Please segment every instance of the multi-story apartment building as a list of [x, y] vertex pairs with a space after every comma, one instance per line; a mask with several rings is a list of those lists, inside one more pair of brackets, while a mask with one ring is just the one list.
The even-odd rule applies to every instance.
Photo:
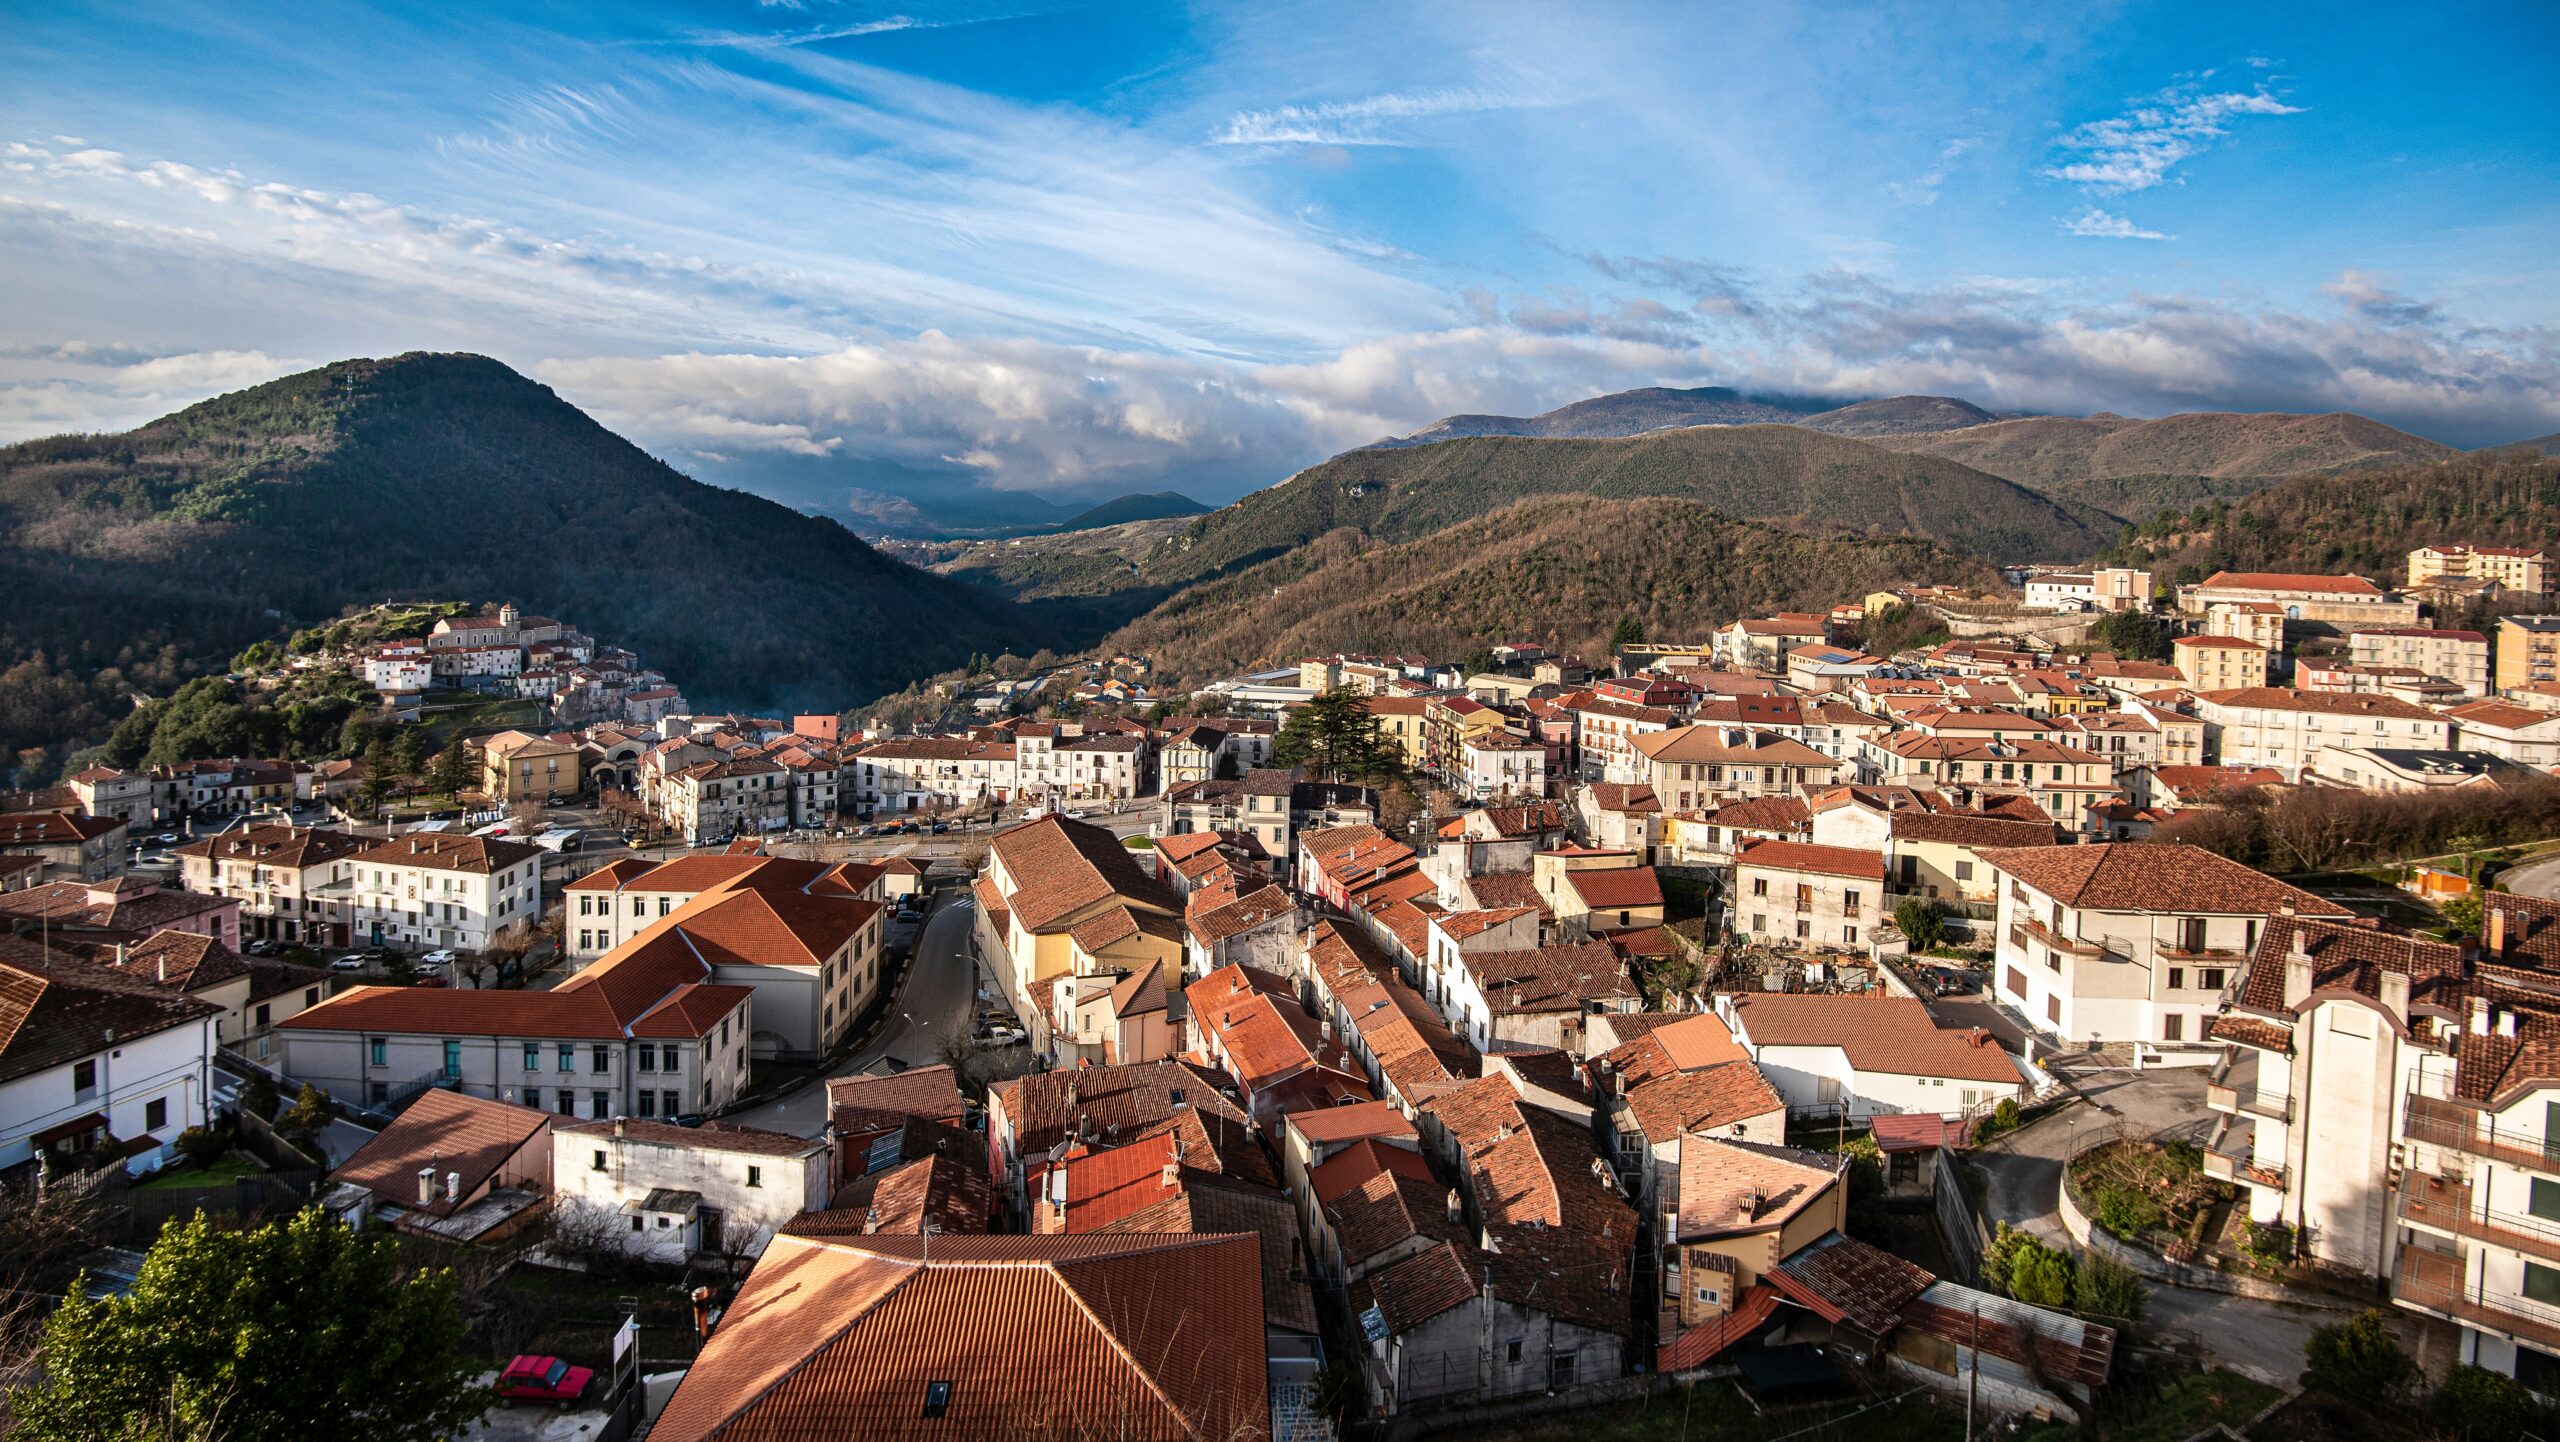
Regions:
[[1948, 790], [1969, 798], [1975, 793], [2026, 795], [2058, 823], [2075, 830], [2083, 824], [2087, 809], [2115, 800], [2114, 767], [2105, 756], [2034, 736], [2008, 739], [1910, 732], [1893, 735], [1872, 748], [1883, 781], [1923, 790]]
[[2269, 680], [2270, 656], [2268, 649], [2249, 641], [2233, 637], [2209, 635], [2189, 635], [2176, 638], [2173, 644], [2175, 663], [2188, 685], [2202, 692], [2264, 686]]
[[15, 1168], [42, 1151], [69, 1158], [122, 1142], [127, 1169], [146, 1172], [173, 1158], [179, 1133], [205, 1123], [220, 1006], [147, 985], [26, 938], [0, 936], [0, 1066], [0, 1168]]
[[660, 821], [681, 833], [689, 844], [780, 829], [792, 823], [792, 773], [779, 762], [761, 755], [698, 762], [667, 774], [657, 796]]
[[1667, 707], [1645, 706], [1595, 697], [1574, 706], [1576, 726], [1575, 745], [1585, 779], [1631, 784], [1645, 780], [1643, 773], [1648, 764], [1641, 743], [1676, 726], [1677, 714]]
[[484, 738], [478, 743], [482, 759], [482, 786], [489, 796], [503, 804], [575, 796], [583, 788], [580, 748], [573, 742], [511, 730]]
[[285, 825], [251, 825], [177, 848], [181, 884], [188, 890], [238, 901], [243, 930], [251, 937], [325, 948], [350, 944], [353, 859], [376, 843], [343, 832]]
[[2551, 592], [2554, 578], [2546, 552], [2540, 548], [2478, 547], [2449, 543], [2416, 548], [2408, 553], [2408, 585], [2414, 590], [2451, 578], [2497, 583], [2509, 590], [2528, 593]]
[[1880, 851], [1782, 841], [1764, 841], [1743, 848], [1735, 857], [1732, 928], [1756, 939], [1803, 948], [1865, 949], [1872, 942], [1876, 925], [1892, 915], [1883, 903], [1887, 861]]
[[2281, 607], [2289, 630], [2348, 631], [2368, 626], [2412, 626], [2418, 622], [2418, 602], [2384, 590], [2361, 576], [2218, 572], [2206, 580], [2180, 589], [2179, 609], [2196, 614], [2207, 614], [2214, 605], [2228, 603], [2263, 603]]
[[952, 736], [920, 736], [882, 739], [856, 748], [845, 755], [841, 785], [862, 814], [940, 809], [1009, 801], [1017, 791], [1016, 749], [1012, 741], [992, 742]]
[[2195, 701], [2197, 715], [2206, 725], [2210, 758], [2225, 766], [2269, 766], [2297, 779], [2313, 766], [2325, 747], [2426, 750], [2450, 748], [2453, 723], [2435, 711], [2385, 695], [2315, 692], [2269, 687], [2254, 687], [2200, 693]]
[[2481, 752], [2547, 773], [2560, 765], [2560, 714], [2502, 701], [2482, 699], [2443, 713], [2456, 724], [2456, 745], [2465, 750]]
[[1544, 797], [1547, 785], [1546, 748], [1539, 743], [1501, 730], [1467, 738], [1461, 743], [1457, 778], [1464, 793], [1482, 800], [1497, 797]]
[[2499, 692], [2510, 693], [2546, 683], [2560, 682], [2560, 613], [2501, 616], [2497, 627], [2494, 681]]
[[2042, 1030], [2070, 1044], [2200, 1044], [2237, 973], [2255, 951], [2271, 916], [2348, 920], [2350, 910], [2192, 845], [2097, 843], [2076, 846], [1981, 850], [1977, 856], [2000, 876], [1993, 983], [1997, 996]]
[[2228, 1048], [2207, 1092], [2218, 1121], [2206, 1154], [2207, 1173], [2244, 1187], [2252, 1221], [2285, 1224], [2306, 1256], [2332, 1268], [2388, 1280], [2397, 1305], [2456, 1328], [2455, 1360], [2511, 1375], [2545, 1396], [2560, 1394], [2560, 1151], [2560, 1009], [2548, 980], [2560, 958], [2560, 903], [2492, 892], [2477, 960], [2451, 945], [2304, 920], [2272, 921], [2230, 1006], [2211, 1034]]
[[1626, 784], [1649, 785], [1666, 810], [1686, 812], [1763, 796], [1798, 796], [1806, 785], [1833, 781], [1843, 764], [1803, 743], [1773, 733], [1709, 724], [1656, 732], [1636, 739], [1634, 760], [1613, 768], [1613, 778]]
[[2468, 695], [2486, 695], [2491, 681], [2491, 645], [2488, 637], [2476, 631], [2419, 627], [2385, 627], [2360, 630], [2349, 636], [2351, 664], [2368, 667], [2405, 668], [2455, 683]]
[[174, 793], [165, 780], [148, 771], [129, 771], [95, 765], [72, 776], [69, 783], [84, 812], [91, 816], [118, 819], [137, 831], [149, 826], [169, 811]]
[[411, 833], [367, 847], [347, 859], [347, 924], [351, 942], [486, 950], [495, 934], [512, 924], [537, 920], [540, 910], [540, 869], [546, 851], [528, 844], [494, 838]]

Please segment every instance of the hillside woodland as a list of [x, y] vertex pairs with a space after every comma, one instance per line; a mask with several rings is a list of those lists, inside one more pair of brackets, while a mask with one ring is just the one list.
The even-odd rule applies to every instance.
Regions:
[[481, 356], [415, 354], [343, 363], [217, 398], [121, 435], [63, 436], [0, 448], [0, 581], [13, 601], [0, 621], [0, 667], [7, 667], [0, 742], [13, 750], [70, 735], [94, 735], [123, 715], [132, 690], [158, 690], [360, 601], [427, 596], [509, 599], [635, 649], [705, 703], [743, 706], [845, 705], [981, 652], [1044, 644], [1049, 622], [999, 598], [886, 560], [842, 527], [748, 494], [696, 483], [614, 435], [541, 386]]
[[2077, 559], [2104, 542], [2104, 536], [2053, 503], [2004, 480], [1934, 458], [1903, 455], [1796, 427], [1755, 425], [1690, 429], [1612, 440], [1465, 439], [1410, 450], [1366, 450], [1344, 454], [1203, 518], [1147, 559], [1141, 569], [1149, 582], [1184, 582], [1232, 572], [1347, 526], [1389, 543], [1413, 540], [1524, 500], [1566, 493], [1615, 500], [1662, 497], [1698, 502], [1731, 517], [1774, 523], [1818, 534], [1916, 534], [1991, 557]]
[[1589, 398], [1529, 417], [1477, 414], [1452, 415], [1407, 435], [1374, 442], [1376, 448], [1410, 447], [1473, 436], [1511, 436], [1549, 438], [1625, 437], [1669, 428], [1717, 425], [1784, 424], [1829, 407], [1828, 401], [1782, 396], [1748, 395], [1723, 387], [1678, 388], [1646, 387]]
[[1346, 527], [1226, 578], [1196, 586], [1109, 638], [1108, 648], [1151, 656], [1166, 674], [1195, 679], [1317, 651], [1396, 650], [1457, 655], [1494, 634], [1593, 655], [1618, 617], [1633, 615], [1649, 636], [1698, 637], [1733, 618], [1777, 608], [1823, 606], [1888, 585], [1922, 583], [1997, 584], [1994, 570], [1979, 560], [1918, 537], [1812, 536], [1730, 518], [1696, 502], [1666, 498], [1597, 501], [1552, 496], [1519, 503], [1423, 539], [1393, 543]]
[[2129, 528], [2111, 558], [2154, 566], [2168, 582], [2192, 581], [2218, 570], [2353, 572], [2389, 582], [2405, 575], [2405, 554], [2414, 547], [2439, 542], [2543, 545], [2560, 526], [2560, 458], [2514, 448], [2461, 455], [2446, 461], [2337, 474], [2301, 475], [2242, 499], [2204, 505]]
[[1989, 424], [2000, 418], [1960, 398], [1928, 396], [1902, 396], [1855, 403], [1802, 418], [1796, 423], [1812, 429], [1855, 438], [1871, 438], [1888, 435], [1942, 432]]

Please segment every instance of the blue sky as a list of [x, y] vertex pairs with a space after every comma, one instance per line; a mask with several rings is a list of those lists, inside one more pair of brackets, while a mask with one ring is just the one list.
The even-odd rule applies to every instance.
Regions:
[[2238, 4], [1178, 6], [900, 3], [456, 4], [51, 6], [14, 15], [0, 62], [0, 437], [123, 425], [211, 393], [345, 355], [460, 348], [499, 356], [689, 470], [775, 488], [820, 508], [852, 490], [1006, 489], [1066, 498], [1174, 486], [1217, 501], [1341, 448], [1462, 410], [1528, 411], [1629, 384], [1717, 384], [1848, 397], [1925, 391], [2032, 410], [2355, 409], [2460, 445], [2560, 431], [2560, 135], [2543, 100], [2560, 47], [2560, 11], [2546, 4], [2300, 8]]

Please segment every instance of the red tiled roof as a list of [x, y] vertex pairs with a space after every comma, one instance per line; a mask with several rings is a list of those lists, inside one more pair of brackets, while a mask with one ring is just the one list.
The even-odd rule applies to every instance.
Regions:
[[991, 847], [1015, 885], [1009, 901], [1016, 920], [1033, 933], [1055, 929], [1064, 919], [1110, 896], [1121, 896], [1143, 908], [1166, 913], [1179, 912], [1179, 902], [1163, 884], [1147, 874], [1113, 832], [1068, 818], [1054, 815], [998, 834]]
[[1836, 1232], [1801, 1250], [1766, 1274], [1766, 1279], [1788, 1297], [1832, 1322], [1847, 1322], [1871, 1335], [1882, 1336], [1900, 1323], [1904, 1309], [1935, 1280], [1933, 1275], [1911, 1262]]
[[2372, 582], [2358, 576], [2333, 576], [2287, 573], [2226, 572], [2216, 573], [2201, 583], [2199, 589], [2229, 589], [2295, 591], [2371, 595], [2381, 594]]
[[[550, 1113], [432, 1088], [419, 1096], [385, 1129], [360, 1148], [332, 1174], [332, 1181], [364, 1186], [381, 1202], [441, 1217], [458, 1210], [514, 1156], [553, 1124]], [[437, 1174], [433, 1203], [420, 1207], [418, 1173], [431, 1165]], [[458, 1200], [447, 1202], [443, 1177], [446, 1172], [460, 1173]]]
[[1260, 1250], [1245, 1236], [794, 1237], [776, 1236], [651, 1430], [656, 1442], [774, 1442], [820, 1436], [918, 1435], [929, 1383], [950, 1383], [939, 1420], [953, 1437], [1030, 1440], [1103, 1423], [1123, 1442], [1222, 1442], [1269, 1433]]
[[1566, 871], [1565, 878], [1586, 906], [1593, 909], [1638, 908], [1664, 905], [1664, 898], [1657, 873], [1647, 866], [1622, 868], [1576, 869]]
[[2109, 910], [2270, 916], [2289, 912], [2318, 917], [2350, 917], [2352, 911], [2203, 849], [2186, 844], [2102, 843], [2060, 847], [1982, 849], [1977, 855], [1994, 868], [2070, 907]]
[[1675, 1373], [1702, 1366], [1757, 1331], [1773, 1315], [1782, 1298], [1779, 1291], [1764, 1283], [1753, 1283], [1736, 1299], [1733, 1310], [1711, 1321], [1687, 1329], [1657, 1347], [1656, 1372]]
[[1878, 992], [1869, 994], [1737, 994], [1733, 1001], [1736, 1030], [1755, 1047], [1838, 1047], [1858, 1071], [2015, 1084], [2020, 1081], [2018, 1071], [1992, 1037], [1979, 1029], [1940, 1028], [1922, 1001]]
[[1853, 848], [1784, 841], [1756, 841], [1745, 847], [1736, 857], [1736, 867], [1752, 867], [1838, 876], [1850, 879], [1882, 882], [1886, 860], [1881, 852]]

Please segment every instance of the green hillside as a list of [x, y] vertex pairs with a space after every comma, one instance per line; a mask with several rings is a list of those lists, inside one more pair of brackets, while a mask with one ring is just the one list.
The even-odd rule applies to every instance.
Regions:
[[1259, 563], [1342, 527], [1392, 542], [1416, 539], [1523, 500], [1566, 494], [1616, 500], [1663, 497], [1696, 501], [1732, 517], [1777, 523], [1817, 533], [1914, 534], [1996, 558], [2077, 559], [2104, 542], [2104, 535], [2041, 496], [1998, 478], [1930, 457], [1914, 457], [1792, 426], [1740, 426], [1691, 429], [1605, 440], [1461, 439], [1412, 449], [1355, 451], [1335, 458], [1200, 519], [1144, 562], [1148, 581], [1181, 583]]
[[687, 478], [600, 426], [542, 386], [480, 356], [416, 354], [342, 363], [217, 398], [120, 435], [56, 437], [0, 448], [0, 580], [11, 597], [0, 632], [0, 740], [13, 748], [94, 732], [123, 712], [128, 689], [154, 690], [355, 603], [425, 597], [509, 599], [635, 649], [701, 702], [741, 706], [844, 705], [947, 667], [973, 653], [1046, 645], [1045, 619], [986, 593], [888, 561], [836, 523]]
[[1108, 639], [1106, 647], [1148, 655], [1170, 675], [1198, 679], [1316, 651], [1379, 649], [1455, 656], [1497, 634], [1595, 655], [1619, 616], [1634, 614], [1656, 636], [1703, 637], [1711, 627], [1774, 608], [1825, 606], [1889, 585], [1938, 583], [1998, 584], [1987, 563], [1927, 540], [1908, 536], [1814, 536], [1732, 519], [1696, 502], [1667, 498], [1604, 500], [1567, 496], [1528, 500], [1417, 539], [1394, 543], [1344, 528], [1238, 573], [1184, 590]]

